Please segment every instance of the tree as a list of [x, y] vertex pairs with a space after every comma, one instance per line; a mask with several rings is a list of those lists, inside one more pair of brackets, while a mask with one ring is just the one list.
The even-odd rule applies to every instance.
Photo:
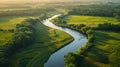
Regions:
[[118, 15], [116, 15], [115, 17], [119, 22], [120, 20], [120, 16]]

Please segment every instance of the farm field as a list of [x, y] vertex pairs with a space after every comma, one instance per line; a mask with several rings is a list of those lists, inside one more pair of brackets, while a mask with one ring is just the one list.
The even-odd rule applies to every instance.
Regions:
[[120, 20], [119, 22], [116, 18], [110, 17], [106, 17], [92, 16], [83, 16], [73, 15], [69, 15], [71, 16], [67, 16], [67, 17], [63, 19], [65, 20], [69, 23], [67, 24], [84, 24], [92, 26], [96, 26], [98, 24], [107, 22], [116, 24], [120, 23]]
[[36, 33], [35, 42], [31, 45], [25, 48], [21, 49], [14, 54], [14, 55], [10, 57], [9, 61], [9, 65], [7, 66], [12, 67], [19, 67], [17, 66], [21, 67], [25, 67], [23, 66], [30, 67], [42, 67], [44, 62], [47, 60], [51, 53], [55, 51], [55, 50], [60, 48], [66, 44], [72, 41], [73, 39], [71, 36], [61, 31], [50, 28], [47, 27], [40, 23], [39, 22], [36, 26]]

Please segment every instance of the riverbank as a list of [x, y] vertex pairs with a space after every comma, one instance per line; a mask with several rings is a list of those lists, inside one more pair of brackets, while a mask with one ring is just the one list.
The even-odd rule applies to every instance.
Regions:
[[[105, 23], [105, 22], [103, 24], [99, 23], [100, 22], [94, 23], [93, 21], [93, 25], [87, 26], [89, 25], [85, 24], [84, 25], [78, 22], [81, 21], [83, 21], [81, 20], [86, 17], [81, 16], [83, 17], [82, 19], [78, 17], [77, 19], [73, 18], [75, 19], [69, 19], [70, 20], [73, 22], [74, 20], [78, 23], [79, 23], [79, 24], [78, 24], [74, 23], [70, 24], [72, 22], [67, 21], [69, 20], [67, 19], [65, 20], [66, 17], [65, 16], [59, 19], [55, 18], [58, 19], [54, 22], [59, 21], [64, 21], [61, 23], [55, 23], [58, 25], [65, 27], [70, 27], [79, 31], [87, 30], [86, 26], [85, 28], [84, 26], [82, 30], [81, 27], [82, 26], [86, 25], [87, 27], [91, 27], [92, 32], [91, 33], [93, 38], [94, 39], [90, 39], [90, 41], [88, 36], [88, 41], [87, 45], [83, 47], [79, 50], [78, 49], [78, 53], [70, 53], [65, 57], [66, 59], [66, 67], [74, 66], [79, 67], [119, 67], [120, 63], [119, 62], [120, 50], [118, 49], [120, 49], [119, 45], [120, 41], [119, 43], [120, 40], [119, 35], [120, 37], [119, 33], [120, 33], [118, 29], [120, 28], [120, 25], [118, 24], [114, 24], [114, 22], [109, 23]], [[95, 25], [97, 24], [97, 26], [95, 29], [94, 26]], [[94, 21], [97, 19], [91, 19]], [[90, 33], [90, 31], [86, 32], [89, 33]], [[86, 20], [84, 21], [88, 21], [90, 20]], [[106, 21], [108, 19], [104, 20]], [[89, 37], [91, 38], [91, 36]]]
[[50, 20], [55, 18], [59, 16], [60, 15], [56, 15], [52, 17], [47, 20], [45, 20], [43, 24], [49, 27], [61, 30], [71, 35], [74, 39], [74, 41], [70, 43], [66, 46], [64, 47], [52, 54], [48, 60], [44, 65], [44, 67], [64, 67], [65, 65], [64, 60], [64, 56], [70, 52], [75, 52], [80, 48], [78, 47], [82, 47], [87, 41], [87, 38], [85, 36], [78, 32], [74, 30], [68, 28], [60, 27], [62, 26], [57, 26], [51, 22], [50, 21]]
[[10, 57], [9, 66], [12, 67], [10, 66], [15, 67], [22, 66], [22, 67], [26, 66], [27, 67], [40, 67], [38, 66], [42, 67], [44, 63], [52, 53], [66, 45], [68, 43], [74, 40], [73, 39], [70, 35], [69, 35], [62, 31], [61, 31], [51, 28], [45, 26], [41, 23], [37, 23], [35, 27], [36, 27], [36, 31], [35, 36], [36, 34], [35, 38], [35, 42], [31, 45], [27, 47], [23, 48], [16, 52], [16, 54], [14, 54], [14, 55]]

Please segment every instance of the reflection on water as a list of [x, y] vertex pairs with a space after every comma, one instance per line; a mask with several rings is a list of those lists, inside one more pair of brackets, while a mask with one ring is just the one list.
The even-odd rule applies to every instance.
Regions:
[[83, 35], [76, 31], [70, 29], [57, 26], [51, 22], [49, 21], [52, 19], [59, 16], [60, 15], [56, 15], [51, 18], [47, 19], [43, 21], [43, 24], [49, 27], [56, 29], [58, 29], [67, 33], [71, 35], [74, 39], [74, 41], [70, 43], [66, 46], [64, 47], [52, 54], [48, 60], [44, 65], [44, 67], [64, 67], [65, 66], [64, 59], [64, 55], [68, 54], [70, 52], [74, 52], [78, 50], [81, 46], [85, 45], [86, 41], [87, 43], [87, 38]]

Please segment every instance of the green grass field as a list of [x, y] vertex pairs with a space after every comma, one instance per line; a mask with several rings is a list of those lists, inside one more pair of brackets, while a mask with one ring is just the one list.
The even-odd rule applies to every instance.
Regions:
[[18, 24], [25, 20], [27, 18], [23, 17], [3, 17], [1, 18], [0, 19], [0, 29], [4, 29], [5, 30], [10, 29], [14, 29], [16, 25], [17, 24]]
[[18, 51], [14, 55], [10, 57], [9, 62], [9, 67], [26, 67], [24, 66], [29, 67], [42, 67], [42, 66], [44, 63], [48, 58], [51, 54], [51, 53], [60, 48], [66, 44], [73, 40], [73, 38], [69, 35], [61, 31], [50, 28], [47, 27], [40, 23], [39, 22], [36, 26], [36, 35], [35, 39], [36, 39], [34, 43], [33, 44]]
[[11, 40], [11, 39], [13, 35], [13, 33], [9, 32], [0, 32], [0, 46], [4, 45], [4, 44], [10, 40]]
[[103, 23], [108, 22], [116, 24], [120, 23], [120, 20], [119, 22], [116, 18], [110, 17], [106, 17], [92, 16], [81, 16], [73, 15], [69, 15], [71, 16], [67, 16], [67, 17], [63, 19], [65, 20], [69, 23], [67, 24], [85, 24], [91, 26], [95, 26], [100, 23]]
[[[119, 64], [120, 66], [119, 59], [120, 61], [120, 56], [119, 58], [120, 54], [117, 52], [120, 52], [120, 34], [119, 32], [107, 31], [103, 31], [95, 30], [94, 33], [94, 40], [93, 45], [90, 49], [89, 48], [87, 52], [85, 52], [84, 60], [82, 61], [80, 65], [82, 66], [80, 67], [112, 67], [110, 66], [115, 67], [120, 67], [115, 64]], [[114, 18], [107, 17], [103, 17], [87, 16], [78, 16], [72, 15], [70, 16], [66, 16], [68, 17], [64, 18], [65, 22], [66, 20], [68, 24], [82, 24], [93, 25], [91, 26], [95, 25], [95, 26], [100, 23], [108, 22], [116, 24], [120, 23], [120, 22], [119, 22]]]
[[[18, 24], [19, 24], [27, 18], [24, 17], [1, 17], [0, 20], [0, 29], [6, 30], [11, 29], [15, 29], [17, 23]], [[0, 31], [0, 46], [3, 45], [5, 44], [3, 43], [5, 43], [11, 39], [13, 35], [13, 33], [6, 31], [2, 32], [4, 31]]]
[[[118, 54], [118, 56], [116, 55], [118, 57], [115, 57], [112, 55], [118, 50], [115, 49], [119, 49], [120, 43], [120, 38], [118, 37], [120, 37], [119, 33], [115, 32], [111, 32], [101, 31], [95, 31], [94, 33], [95, 37], [94, 44], [93, 42], [94, 46], [85, 53], [85, 59], [81, 64], [83, 67], [88, 66], [95, 67], [93, 66], [98, 67], [110, 67], [111, 63], [113, 60], [111, 60], [111, 57], [114, 57], [114, 59], [115, 60], [116, 59], [120, 59], [119, 56]], [[119, 61], [115, 61], [117, 62], [119, 63]], [[118, 66], [113, 66], [116, 67]]]

